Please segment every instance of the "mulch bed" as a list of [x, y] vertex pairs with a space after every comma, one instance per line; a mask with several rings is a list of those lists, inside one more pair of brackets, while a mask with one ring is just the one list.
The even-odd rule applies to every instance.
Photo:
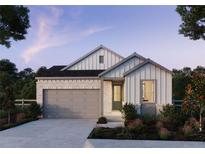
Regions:
[[196, 133], [188, 137], [186, 137], [183, 135], [176, 132], [172, 132], [172, 136], [171, 136], [167, 139], [161, 139], [159, 135], [158, 136], [158, 131], [153, 127], [148, 127], [141, 130], [130, 130], [126, 127], [107, 128], [103, 127], [97, 127], [92, 130], [88, 137], [88, 139], [108, 139], [127, 140], [157, 140], [176, 141], [205, 141], [205, 132]]

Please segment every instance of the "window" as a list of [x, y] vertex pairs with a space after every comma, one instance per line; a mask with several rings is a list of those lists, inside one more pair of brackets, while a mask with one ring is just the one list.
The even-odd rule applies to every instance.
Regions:
[[113, 101], [118, 102], [122, 101], [121, 100], [121, 86], [119, 85], [114, 85], [114, 90], [113, 88], [114, 92]]
[[100, 64], [104, 63], [104, 56], [100, 55], [102, 56], [99, 56], [99, 62]]
[[142, 81], [142, 100], [145, 102], [155, 102], [155, 84], [154, 80], [144, 80], [146, 81]]
[[122, 85], [118, 84], [113, 84], [113, 97], [112, 106], [112, 110], [121, 110], [122, 106]]

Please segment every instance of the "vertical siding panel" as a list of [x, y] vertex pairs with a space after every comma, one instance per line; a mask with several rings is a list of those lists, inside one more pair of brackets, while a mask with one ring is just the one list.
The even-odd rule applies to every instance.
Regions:
[[88, 70], [89, 64], [88, 65], [89, 60], [89, 56], [86, 60], [85, 58], [86, 62], [86, 68], [84, 69]]
[[92, 68], [97, 69], [97, 65], [96, 67], [97, 61], [97, 57], [96, 53], [94, 54], [93, 55], [93, 63]]
[[87, 70], [90, 70], [90, 63], [91, 59], [90, 61], [91, 57], [92, 56], [89, 56], [87, 65], [87, 67], [88, 65]]
[[133, 59], [132, 60], [130, 64], [130, 69], [134, 67], [135, 65], [135, 58]]
[[168, 95], [167, 93], [168, 99], [168, 103], [172, 103], [172, 74], [169, 74], [168, 72], [168, 80], [167, 78], [168, 85], [167, 83], [168, 87], [167, 89], [169, 89], [167, 91]]
[[165, 93], [165, 103], [167, 103], [167, 73], [165, 71], [165, 91], [164, 89]]
[[151, 79], [156, 79], [156, 67], [153, 65], [151, 65]]
[[140, 73], [138, 72], [134, 73], [136, 74], [136, 86], [135, 84], [136, 90], [136, 101], [137, 103], [135, 104], [140, 104]]
[[157, 103], [160, 104], [161, 104], [161, 89], [160, 91], [161, 87], [161, 81], [160, 70], [157, 66], [156, 69], [156, 76], [157, 82], [156, 80], [157, 84], [156, 87], [157, 85]]
[[105, 59], [104, 64], [104, 69], [108, 68], [108, 59], [107, 50], [104, 50], [104, 61]]
[[145, 72], [146, 76], [145, 78], [148, 80], [150, 80], [150, 71], [151, 67], [150, 69], [150, 64], [148, 64], [145, 66], [145, 70], [146, 74]]
[[167, 74], [167, 103], [171, 104], [172, 102], [172, 75], [168, 73]]
[[137, 103], [136, 102], [136, 72], [133, 72], [134, 82], [133, 84], [134, 88], [133, 93], [134, 91], [134, 100], [133, 102], [136, 106]]
[[145, 69], [140, 68], [142, 69], [138, 70], [140, 71], [140, 77], [141, 81], [143, 79], [145, 79]]
[[115, 72], [115, 77], [120, 77], [120, 68], [116, 68], [116, 72], [115, 70], [116, 74]]
[[110, 52], [107, 52], [108, 62], [108, 67], [112, 66], [111, 65], [111, 56]]
[[96, 52], [96, 68], [97, 70], [100, 69], [99, 64], [99, 52], [100, 51]]
[[124, 71], [124, 67], [121, 67], [120, 72], [120, 77], [123, 77]]
[[125, 78], [127, 79], [126, 82], [126, 100], [128, 104], [129, 101], [129, 97], [128, 92], [129, 94], [129, 77]]
[[81, 62], [81, 69], [84, 70], [85, 68], [85, 60]]
[[131, 81], [130, 86], [131, 90], [130, 91], [131, 95], [130, 99], [132, 104], [134, 104], [134, 75], [132, 73], [131, 77]]
[[160, 69], [161, 73], [161, 103], [164, 104], [165, 102], [165, 83], [166, 85], [165, 80], [166, 75], [165, 77], [165, 71], [161, 70]]

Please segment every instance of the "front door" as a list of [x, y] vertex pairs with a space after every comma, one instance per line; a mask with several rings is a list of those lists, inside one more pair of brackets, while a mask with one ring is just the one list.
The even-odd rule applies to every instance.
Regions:
[[113, 97], [112, 106], [112, 110], [121, 110], [122, 108], [122, 84], [113, 83]]

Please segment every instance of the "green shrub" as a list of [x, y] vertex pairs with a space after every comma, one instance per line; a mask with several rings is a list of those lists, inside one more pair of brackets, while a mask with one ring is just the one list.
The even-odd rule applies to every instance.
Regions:
[[42, 112], [40, 105], [35, 102], [31, 103], [31, 104], [28, 108], [28, 116], [35, 119], [35, 118], [39, 118], [37, 117], [39, 116], [43, 113]]
[[183, 126], [186, 120], [187, 120], [187, 116], [181, 111], [182, 110], [173, 105], [166, 105], [165, 107], [164, 105], [162, 111], [160, 111], [159, 119], [163, 121], [166, 127], [171, 130], [178, 130], [176, 129], [180, 126]]
[[0, 118], [6, 118], [7, 117], [7, 113], [3, 110], [0, 110]]
[[20, 106], [16, 106], [15, 111], [14, 109], [14, 113], [24, 113], [28, 112], [28, 107], [24, 106], [25, 107]]
[[160, 138], [164, 140], [168, 139], [171, 135], [167, 128], [160, 128], [159, 133]]
[[123, 117], [125, 120], [126, 121], [133, 120], [137, 118], [138, 117], [137, 112], [134, 105], [132, 104], [130, 104], [126, 103], [122, 108], [122, 113]]
[[196, 119], [192, 117], [193, 118], [191, 118], [185, 122], [185, 127], [187, 125], [191, 126], [194, 132], [198, 132], [199, 131], [199, 127], [200, 127], [199, 123]]
[[191, 136], [193, 134], [193, 130], [191, 126], [189, 125], [185, 125], [183, 128], [183, 132], [186, 137]]
[[130, 133], [139, 134], [141, 134], [145, 132], [146, 130], [146, 126], [142, 124], [135, 126], [128, 126], [128, 129]]
[[164, 127], [164, 125], [162, 121], [157, 121], [155, 126], [156, 126], [157, 129], [160, 129]]
[[127, 126], [134, 127], [136, 127], [140, 125], [143, 125], [143, 121], [140, 119], [134, 119], [136, 120], [132, 120], [128, 121]]
[[99, 117], [97, 123], [98, 124], [106, 124], [107, 122], [107, 121], [106, 117]]

